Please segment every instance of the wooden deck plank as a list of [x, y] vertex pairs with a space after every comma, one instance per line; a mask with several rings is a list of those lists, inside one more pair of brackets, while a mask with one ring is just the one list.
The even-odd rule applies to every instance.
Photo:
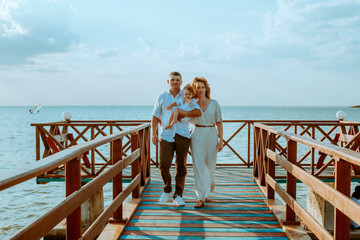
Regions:
[[256, 211], [256, 213], [252, 213], [249, 211], [240, 211], [222, 212], [218, 213], [214, 211], [208, 211], [204, 210], [200, 211], [188, 211], [174, 212], [173, 210], [167, 211], [166, 210], [160, 211], [142, 210], [144, 211], [138, 211], [133, 215], [139, 215], [143, 216], [150, 215], [154, 216], [159, 215], [169, 215], [176, 216], [174, 215], [183, 216], [232, 216], [241, 217], [262, 216], [266, 217], [273, 216], [273, 214], [269, 211]]
[[[203, 239], [210, 240], [224, 240], [224, 237], [221, 237], [207, 236], [208, 237], [200, 236], [159, 236], [159, 235], [154, 238], [154, 236], [148, 235], [139, 236], [137, 235], [128, 235], [125, 237], [120, 239], [167, 239], [172, 240], [170, 239], [183, 240], [205, 240]], [[259, 236], [247, 236], [243, 237], [239, 236], [235, 237], [227, 236], [226, 239], [229, 240], [288, 240], [288, 238], [286, 237], [271, 237], [267, 236], [263, 237]]]
[[[252, 171], [248, 169], [237, 167], [217, 167], [215, 178], [216, 187], [214, 192], [210, 196], [211, 202], [207, 202], [203, 208], [197, 210], [193, 206], [197, 200], [194, 188], [194, 179], [191, 167], [188, 167], [188, 174], [186, 178], [185, 190], [183, 196], [186, 206], [181, 207], [173, 206], [170, 198], [167, 203], [160, 204], [158, 200], [162, 192], [163, 183], [158, 169], [152, 169], [152, 173], [151, 180], [146, 187], [141, 197], [142, 201], [122, 234], [120, 239], [225, 239], [279, 239], [283, 240], [288, 239], [284, 231], [273, 214], [269, 209], [265, 201], [266, 199], [256, 183], [252, 178]], [[174, 170], [170, 171], [174, 177]]]
[[[217, 205], [222, 206], [246, 206], [261, 205], [265, 206], [267, 205], [263, 202], [230, 202], [226, 203], [222, 201], [223, 202], [209, 202], [207, 205], [207, 207], [211, 206], [213, 207]], [[157, 206], [162, 205], [157, 202], [151, 201], [143, 201], [142, 204], [150, 206]], [[227, 205], [224, 205], [225, 204]]]
[[197, 216], [191, 215], [193, 216], [176, 216], [172, 215], [168, 216], [159, 215], [155, 215], [147, 216], [149, 215], [142, 216], [138, 216], [134, 215], [132, 219], [144, 219], [157, 220], [155, 219], [164, 220], [202, 220], [206, 219], [209, 220], [213, 220], [228, 221], [235, 220], [242, 221], [240, 220], [266, 221], [272, 221], [277, 220], [276, 218], [272, 216], [266, 217], [262, 216], [258, 217], [241, 217], [235, 216], [237, 217], [231, 216], [202, 216], [204, 215]]
[[228, 237], [267, 237], [265, 236], [272, 237], [286, 237], [286, 234], [283, 232], [265, 232], [261, 231], [257, 232], [254, 232], [248, 231], [252, 229], [248, 229], [241, 232], [224, 232], [226, 231], [219, 232], [211, 232], [209, 228], [201, 228], [202, 231], [150, 231], [140, 230], [142, 231], [137, 231], [133, 230], [125, 231], [124, 232], [120, 239], [127, 239], [122, 237], [125, 235], [141, 235], [139, 236], [145, 235], [160, 236], [158, 235], [169, 236], [207, 236]]
[[[175, 228], [194, 228], [198, 229], [204, 227], [204, 224], [183, 223], [166, 223], [162, 224], [146, 223], [130, 223], [126, 226], [133, 227], [153, 227], [162, 228], [166, 227]], [[255, 224], [257, 225], [251, 224], [227, 224], [229, 223], [222, 224], [218, 224], [206, 223], [206, 227], [209, 228], [220, 228], [226, 231], [225, 227], [226, 228], [234, 227], [239, 228], [267, 228], [267, 229], [272, 228], [276, 228], [279, 226], [274, 226], [274, 224]]]
[[[252, 199], [247, 199], [241, 198], [243, 199], [213, 199], [211, 200], [211, 204], [214, 203], [214, 204], [221, 203], [258, 203], [264, 203], [264, 199], [258, 199], [260, 198]], [[143, 204], [151, 203], [149, 202], [156, 204], [158, 203], [158, 199], [148, 199], [144, 200], [145, 203]], [[186, 199], [186, 202], [189, 203], [196, 203], [197, 201], [197, 199]]]

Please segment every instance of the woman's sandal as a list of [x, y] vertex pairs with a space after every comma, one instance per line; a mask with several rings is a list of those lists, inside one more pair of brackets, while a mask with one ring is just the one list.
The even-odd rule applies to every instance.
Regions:
[[205, 198], [205, 202], [210, 202], [212, 201], [208, 198]]
[[204, 201], [200, 200], [199, 199], [194, 207], [195, 208], [202, 208], [204, 205]]

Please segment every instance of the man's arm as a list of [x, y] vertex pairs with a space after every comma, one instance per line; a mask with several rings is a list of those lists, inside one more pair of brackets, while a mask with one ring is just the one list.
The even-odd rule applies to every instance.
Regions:
[[193, 118], [198, 117], [202, 115], [200, 110], [199, 109], [195, 109], [191, 111], [186, 111], [179, 109], [177, 110], [179, 111], [178, 120], [179, 120], [185, 117], [188, 117]]
[[160, 121], [157, 117], [153, 116], [152, 117], [151, 123], [152, 133], [152, 141], [154, 145], [158, 145], [159, 141], [158, 134], [158, 126], [160, 122]]

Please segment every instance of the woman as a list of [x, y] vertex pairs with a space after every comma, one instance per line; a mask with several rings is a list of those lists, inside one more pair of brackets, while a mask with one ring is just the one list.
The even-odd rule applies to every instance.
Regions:
[[195, 124], [195, 128], [191, 135], [191, 141], [190, 146], [192, 155], [194, 172], [196, 193], [198, 200], [194, 207], [199, 208], [203, 207], [205, 202], [209, 202], [210, 193], [215, 188], [214, 177], [217, 157], [217, 153], [223, 149], [223, 127], [220, 107], [217, 101], [210, 98], [210, 87], [205, 78], [199, 77], [195, 77], [192, 83], [192, 85], [195, 90], [195, 95], [197, 102], [201, 109], [202, 115], [192, 120]]

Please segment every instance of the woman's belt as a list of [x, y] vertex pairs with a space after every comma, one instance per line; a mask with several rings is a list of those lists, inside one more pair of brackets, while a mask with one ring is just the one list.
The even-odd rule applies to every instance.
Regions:
[[195, 124], [195, 127], [206, 127], [204, 128], [209, 127], [215, 127], [215, 125], [201, 125]]

